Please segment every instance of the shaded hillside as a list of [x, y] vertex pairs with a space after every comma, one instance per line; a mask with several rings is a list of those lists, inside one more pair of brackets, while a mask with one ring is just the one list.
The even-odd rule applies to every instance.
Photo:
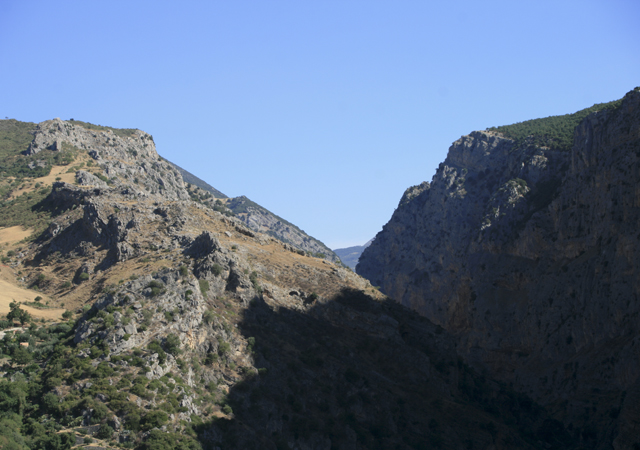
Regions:
[[[49, 187], [51, 193], [33, 207], [48, 214], [48, 226], [28, 241], [6, 243], [2, 272], [12, 284], [46, 296], [48, 304], [37, 306], [68, 308], [61, 323], [31, 321], [15, 303], [2, 327], [23, 322], [26, 326], [0, 340], [2, 375], [0, 386], [0, 446], [13, 449], [126, 448], [151, 449], [416, 449], [427, 448], [522, 449], [571, 447], [570, 436], [544, 409], [525, 397], [475, 371], [458, 358], [451, 335], [435, 324], [382, 296], [370, 283], [339, 265], [308, 256], [266, 234], [253, 232], [240, 220], [193, 201], [177, 170], [157, 156], [151, 137], [140, 130], [123, 137], [110, 130], [89, 129], [55, 119], [37, 125], [33, 142], [43, 158], [72, 141], [76, 150], [68, 168]], [[27, 177], [10, 189], [31, 192], [40, 181]]]
[[638, 226], [640, 213], [637, 188], [640, 183], [640, 88], [586, 116], [573, 130], [573, 144], [569, 150], [549, 137], [549, 128], [558, 123], [572, 124], [582, 113], [472, 133], [455, 142], [431, 182], [408, 189], [395, 213], [360, 259], [357, 271], [397, 301], [423, 314], [456, 336], [457, 350], [469, 364], [484, 369], [545, 405], [570, 429], [575, 441], [586, 448], [633, 448], [639, 444], [637, 424], [640, 418], [634, 406], [640, 384], [638, 351], [640, 302]]

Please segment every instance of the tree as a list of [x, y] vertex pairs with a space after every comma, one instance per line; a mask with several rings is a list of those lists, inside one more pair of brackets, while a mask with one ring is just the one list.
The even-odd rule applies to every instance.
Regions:
[[30, 363], [33, 359], [33, 355], [25, 346], [19, 345], [14, 351], [12, 357], [12, 363], [19, 365], [24, 365]]
[[12, 321], [15, 319], [21, 321], [19, 322], [23, 325], [31, 320], [30, 314], [26, 311], [20, 308], [20, 304], [14, 301], [10, 303], [10, 311], [7, 315], [7, 320]]

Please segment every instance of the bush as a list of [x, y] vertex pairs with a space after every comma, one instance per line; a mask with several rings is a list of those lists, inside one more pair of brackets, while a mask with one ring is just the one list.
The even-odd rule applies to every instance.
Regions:
[[178, 336], [174, 334], [169, 334], [165, 340], [165, 345], [166, 351], [170, 353], [175, 356], [180, 354], [181, 350], [180, 348], [181, 344]]
[[96, 435], [96, 437], [97, 437], [101, 439], [110, 439], [114, 433], [114, 429], [110, 426], [106, 424], [102, 424], [99, 429]]
[[166, 290], [163, 283], [159, 281], [155, 280], [152, 280], [147, 287], [152, 289], [151, 290], [151, 297], [154, 297], [159, 295], [165, 292]]
[[88, 280], [90, 276], [89, 275], [88, 273], [84, 272], [78, 276], [78, 279], [80, 282]]
[[149, 430], [154, 428], [158, 428], [167, 423], [168, 419], [168, 415], [163, 411], [151, 411], [144, 417], [143, 430]]
[[181, 276], [186, 277], [188, 274], [188, 269], [186, 265], [181, 265], [179, 268], [179, 272]]
[[205, 295], [209, 290], [210, 289], [209, 284], [207, 280], [202, 280], [202, 278], [199, 282], [200, 289], [202, 294]]
[[157, 340], [154, 340], [148, 344], [147, 348], [153, 352], [157, 353], [158, 354], [158, 358], [159, 364], [163, 364], [166, 360], [166, 354]]
[[72, 312], [67, 310], [62, 315], [63, 318], [65, 319], [69, 319], [73, 317], [73, 313]]
[[221, 356], [229, 352], [230, 350], [230, 345], [228, 342], [220, 341], [219, 340], [218, 352]]
[[216, 314], [213, 310], [206, 310], [204, 314], [203, 315], [203, 319], [205, 323], [210, 324], [214, 321]]

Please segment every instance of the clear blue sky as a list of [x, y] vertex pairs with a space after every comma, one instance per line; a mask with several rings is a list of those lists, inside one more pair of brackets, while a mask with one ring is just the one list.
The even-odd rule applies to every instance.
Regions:
[[0, 5], [0, 116], [36, 122], [58, 117], [117, 127], [139, 128], [153, 134], [159, 153], [231, 196], [245, 195], [334, 248], [363, 244], [376, 234], [390, 217], [406, 187], [431, 179], [453, 140], [478, 129], [571, 112], [599, 103], [617, 99], [640, 83], [640, 2], [635, 0], [565, 1], [379, 1], [375, 0], [149, 1], [51, 1], [1, 0]]

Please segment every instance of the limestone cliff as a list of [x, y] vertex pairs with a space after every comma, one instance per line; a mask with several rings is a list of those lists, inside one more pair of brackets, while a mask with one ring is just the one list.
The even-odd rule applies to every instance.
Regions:
[[571, 150], [540, 146], [536, 135], [513, 141], [494, 131], [477, 131], [454, 142], [431, 182], [408, 190], [395, 213], [360, 259], [357, 271], [397, 301], [416, 310], [455, 335], [458, 351], [465, 359], [548, 406], [571, 429], [576, 441], [589, 448], [636, 448], [640, 416], [635, 405], [640, 387], [640, 234], [640, 89], [628, 93], [619, 105], [588, 115], [575, 129]]

